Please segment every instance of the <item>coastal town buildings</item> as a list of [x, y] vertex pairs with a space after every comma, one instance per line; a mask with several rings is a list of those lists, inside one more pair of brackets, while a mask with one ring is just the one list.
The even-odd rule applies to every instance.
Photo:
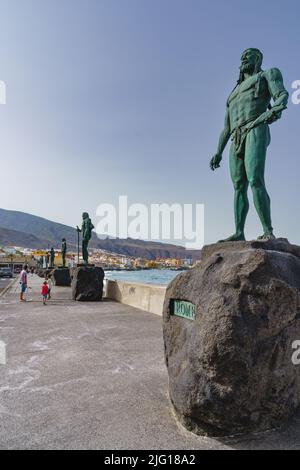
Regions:
[[[153, 260], [149, 260], [138, 257], [125, 256], [122, 254], [114, 253], [99, 249], [90, 249], [90, 263], [108, 270], [128, 270], [151, 269], [187, 269], [193, 266], [194, 262], [191, 258], [187, 259], [159, 258]], [[0, 248], [0, 266], [29, 264], [31, 266], [38, 266], [40, 262], [46, 257], [50, 250], [35, 250], [24, 247], [10, 246], [4, 246]], [[74, 267], [78, 261], [78, 254], [74, 251], [69, 251], [66, 257], [68, 267]], [[62, 264], [61, 250], [55, 249], [55, 267]], [[83, 261], [80, 256], [79, 262]]]

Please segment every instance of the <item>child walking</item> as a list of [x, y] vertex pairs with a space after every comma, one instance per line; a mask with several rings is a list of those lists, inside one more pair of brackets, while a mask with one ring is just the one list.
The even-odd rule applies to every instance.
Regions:
[[47, 281], [44, 281], [43, 286], [42, 284], [42, 289], [41, 293], [43, 300], [43, 304], [46, 305], [47, 300], [48, 296], [48, 292], [49, 292]]
[[51, 277], [50, 277], [47, 275], [45, 279], [47, 281], [48, 287], [48, 300], [51, 299], [51, 295], [52, 283]]

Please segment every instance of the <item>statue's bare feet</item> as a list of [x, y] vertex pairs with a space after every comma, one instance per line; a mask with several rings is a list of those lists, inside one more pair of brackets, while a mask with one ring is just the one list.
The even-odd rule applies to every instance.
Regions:
[[258, 240], [266, 240], [264, 241], [272, 240], [276, 239], [276, 238], [273, 233], [272, 231], [269, 231], [265, 232], [262, 236], [258, 237]]
[[219, 240], [219, 243], [227, 242], [238, 241], [244, 241], [246, 240], [244, 235], [242, 232], [241, 234], [237, 233], [231, 236], [226, 239], [222, 240]]

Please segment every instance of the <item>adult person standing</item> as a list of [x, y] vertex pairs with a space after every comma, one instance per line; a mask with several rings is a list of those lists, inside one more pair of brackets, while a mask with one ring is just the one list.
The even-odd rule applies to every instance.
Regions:
[[20, 284], [20, 301], [25, 301], [24, 295], [28, 287], [27, 280], [27, 274], [28, 266], [26, 265], [24, 265], [22, 271], [21, 271], [19, 280]]

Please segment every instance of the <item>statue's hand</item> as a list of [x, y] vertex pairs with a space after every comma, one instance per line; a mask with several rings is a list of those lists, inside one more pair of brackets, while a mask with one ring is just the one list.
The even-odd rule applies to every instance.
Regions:
[[267, 115], [265, 121], [267, 124], [271, 124], [281, 118], [282, 112], [280, 111], [271, 110], [267, 112]]
[[210, 163], [210, 167], [212, 171], [220, 167], [220, 163], [222, 159], [222, 155], [217, 153], [217, 155], [216, 153], [212, 159], [211, 159]]

